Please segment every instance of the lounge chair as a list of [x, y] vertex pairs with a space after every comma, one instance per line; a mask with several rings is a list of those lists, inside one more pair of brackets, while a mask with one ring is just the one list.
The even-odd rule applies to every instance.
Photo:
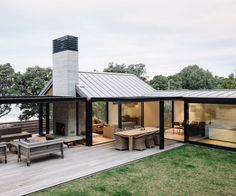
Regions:
[[1, 142], [0, 145], [0, 155], [3, 155], [5, 159], [5, 163], [7, 163], [7, 146], [5, 142]]
[[135, 136], [133, 142], [134, 142], [133, 145], [133, 149], [136, 150], [145, 150], [146, 148], [145, 142], [146, 136], [144, 133], [143, 135]]

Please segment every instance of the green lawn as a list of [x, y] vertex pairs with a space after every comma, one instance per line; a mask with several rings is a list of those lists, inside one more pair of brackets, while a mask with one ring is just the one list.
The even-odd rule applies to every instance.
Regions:
[[37, 195], [59, 195], [68, 196], [75, 195], [90, 196], [99, 195], [104, 196], [108, 195], [117, 196], [126, 196], [133, 195], [137, 196], [142, 195], [148, 196], [149, 195], [208, 195], [236, 195], [236, 153], [235, 153], [191, 145], [187, 145], [168, 152], [162, 153], [159, 155], [146, 158], [128, 165], [100, 173], [84, 179], [77, 180], [34, 194]]

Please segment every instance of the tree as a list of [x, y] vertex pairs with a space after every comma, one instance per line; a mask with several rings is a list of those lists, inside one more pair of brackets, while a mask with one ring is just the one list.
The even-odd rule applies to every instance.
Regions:
[[197, 65], [190, 65], [185, 68], [179, 73], [178, 74], [181, 79], [182, 83], [182, 85], [181, 85], [183, 89], [212, 89], [216, 88], [216, 81], [212, 73], [207, 70], [205, 70], [201, 68]]
[[[211, 72], [208, 71], [201, 68], [197, 65], [189, 65], [178, 73], [167, 77], [160, 75], [155, 76], [150, 82], [150, 83], [153, 87], [154, 88], [159, 90], [174, 89], [174, 90], [179, 89], [214, 89], [218, 87], [223, 86], [220, 88], [224, 88], [224, 85], [222, 85], [222, 78], [218, 77], [214, 77]], [[231, 83], [232, 81], [232, 76], [230, 79]]]
[[[0, 65], [0, 97], [3, 96], [8, 96], [13, 94], [14, 76], [15, 72], [11, 65], [8, 63]], [[11, 105], [9, 104], [0, 104], [0, 117], [7, 115], [11, 110]]]
[[149, 83], [154, 89], [159, 90], [167, 90], [168, 88], [168, 78], [162, 75], [156, 75]]
[[168, 81], [168, 89], [172, 90], [181, 89], [182, 89], [182, 78], [178, 75], [180, 74], [174, 74], [176, 75], [172, 75], [167, 77]]
[[127, 73], [133, 74], [144, 80], [145, 80], [144, 74], [145, 76], [146, 72], [145, 64], [140, 63], [138, 64], [132, 64], [128, 65], [126, 69], [127, 71]]
[[[52, 77], [52, 72], [51, 68], [42, 68], [38, 66], [34, 66], [36, 67], [31, 67], [27, 68], [25, 73], [16, 73], [15, 82], [16, 91], [17, 91], [19, 95], [23, 95], [27, 96], [38, 95], [44, 87]], [[38, 104], [34, 104], [29, 103], [25, 104], [21, 104], [20, 107], [22, 113], [19, 117], [20, 120], [27, 120], [31, 118], [31, 117], [38, 116]]]
[[103, 70], [105, 72], [122, 73], [128, 73], [133, 74], [137, 76], [143, 80], [146, 80], [145, 76], [146, 72], [145, 64], [140, 63], [138, 64], [132, 64], [128, 65], [124, 64], [116, 64], [118, 63], [114, 64], [113, 62], [109, 62], [111, 63], [108, 63], [108, 67]]
[[221, 88], [226, 89], [235, 89], [236, 87], [236, 75], [232, 73], [227, 77], [229, 78], [221, 78], [221, 80], [218, 80], [220, 79], [217, 80], [221, 82], [218, 82], [218, 86]]
[[109, 64], [108, 62], [108, 67], [103, 70], [105, 72], [121, 73], [127, 73], [126, 66], [125, 64], [121, 64], [121, 65], [116, 63], [115, 65], [114, 62], [110, 62]]

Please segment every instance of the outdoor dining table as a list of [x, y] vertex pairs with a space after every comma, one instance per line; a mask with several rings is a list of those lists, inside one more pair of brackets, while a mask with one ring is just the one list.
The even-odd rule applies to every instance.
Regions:
[[134, 129], [123, 131], [121, 131], [114, 134], [119, 135], [124, 137], [128, 137], [129, 139], [129, 151], [132, 151], [133, 149], [133, 139], [136, 135], [137, 136], [144, 134], [147, 135], [152, 134], [158, 132], [159, 132], [159, 128], [153, 127], [147, 127], [143, 128], [140, 128]]

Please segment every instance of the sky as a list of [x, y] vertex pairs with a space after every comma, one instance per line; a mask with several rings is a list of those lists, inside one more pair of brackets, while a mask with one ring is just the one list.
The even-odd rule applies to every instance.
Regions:
[[65, 35], [73, 35], [79, 37], [79, 69], [82, 71], [91, 71], [95, 69], [101, 71], [107, 66], [109, 62], [131, 64], [142, 63], [146, 64], [147, 72], [147, 76], [162, 75], [171, 75], [176, 73], [188, 65], [197, 64], [205, 69], [209, 70], [214, 74], [221, 76], [226, 76], [235, 71], [236, 67], [236, 0], [122, 0], [27, 0], [0, 0], [0, 64], [11, 63], [16, 71], [24, 71], [26, 67], [38, 65], [44, 67], [52, 67], [52, 40]]

